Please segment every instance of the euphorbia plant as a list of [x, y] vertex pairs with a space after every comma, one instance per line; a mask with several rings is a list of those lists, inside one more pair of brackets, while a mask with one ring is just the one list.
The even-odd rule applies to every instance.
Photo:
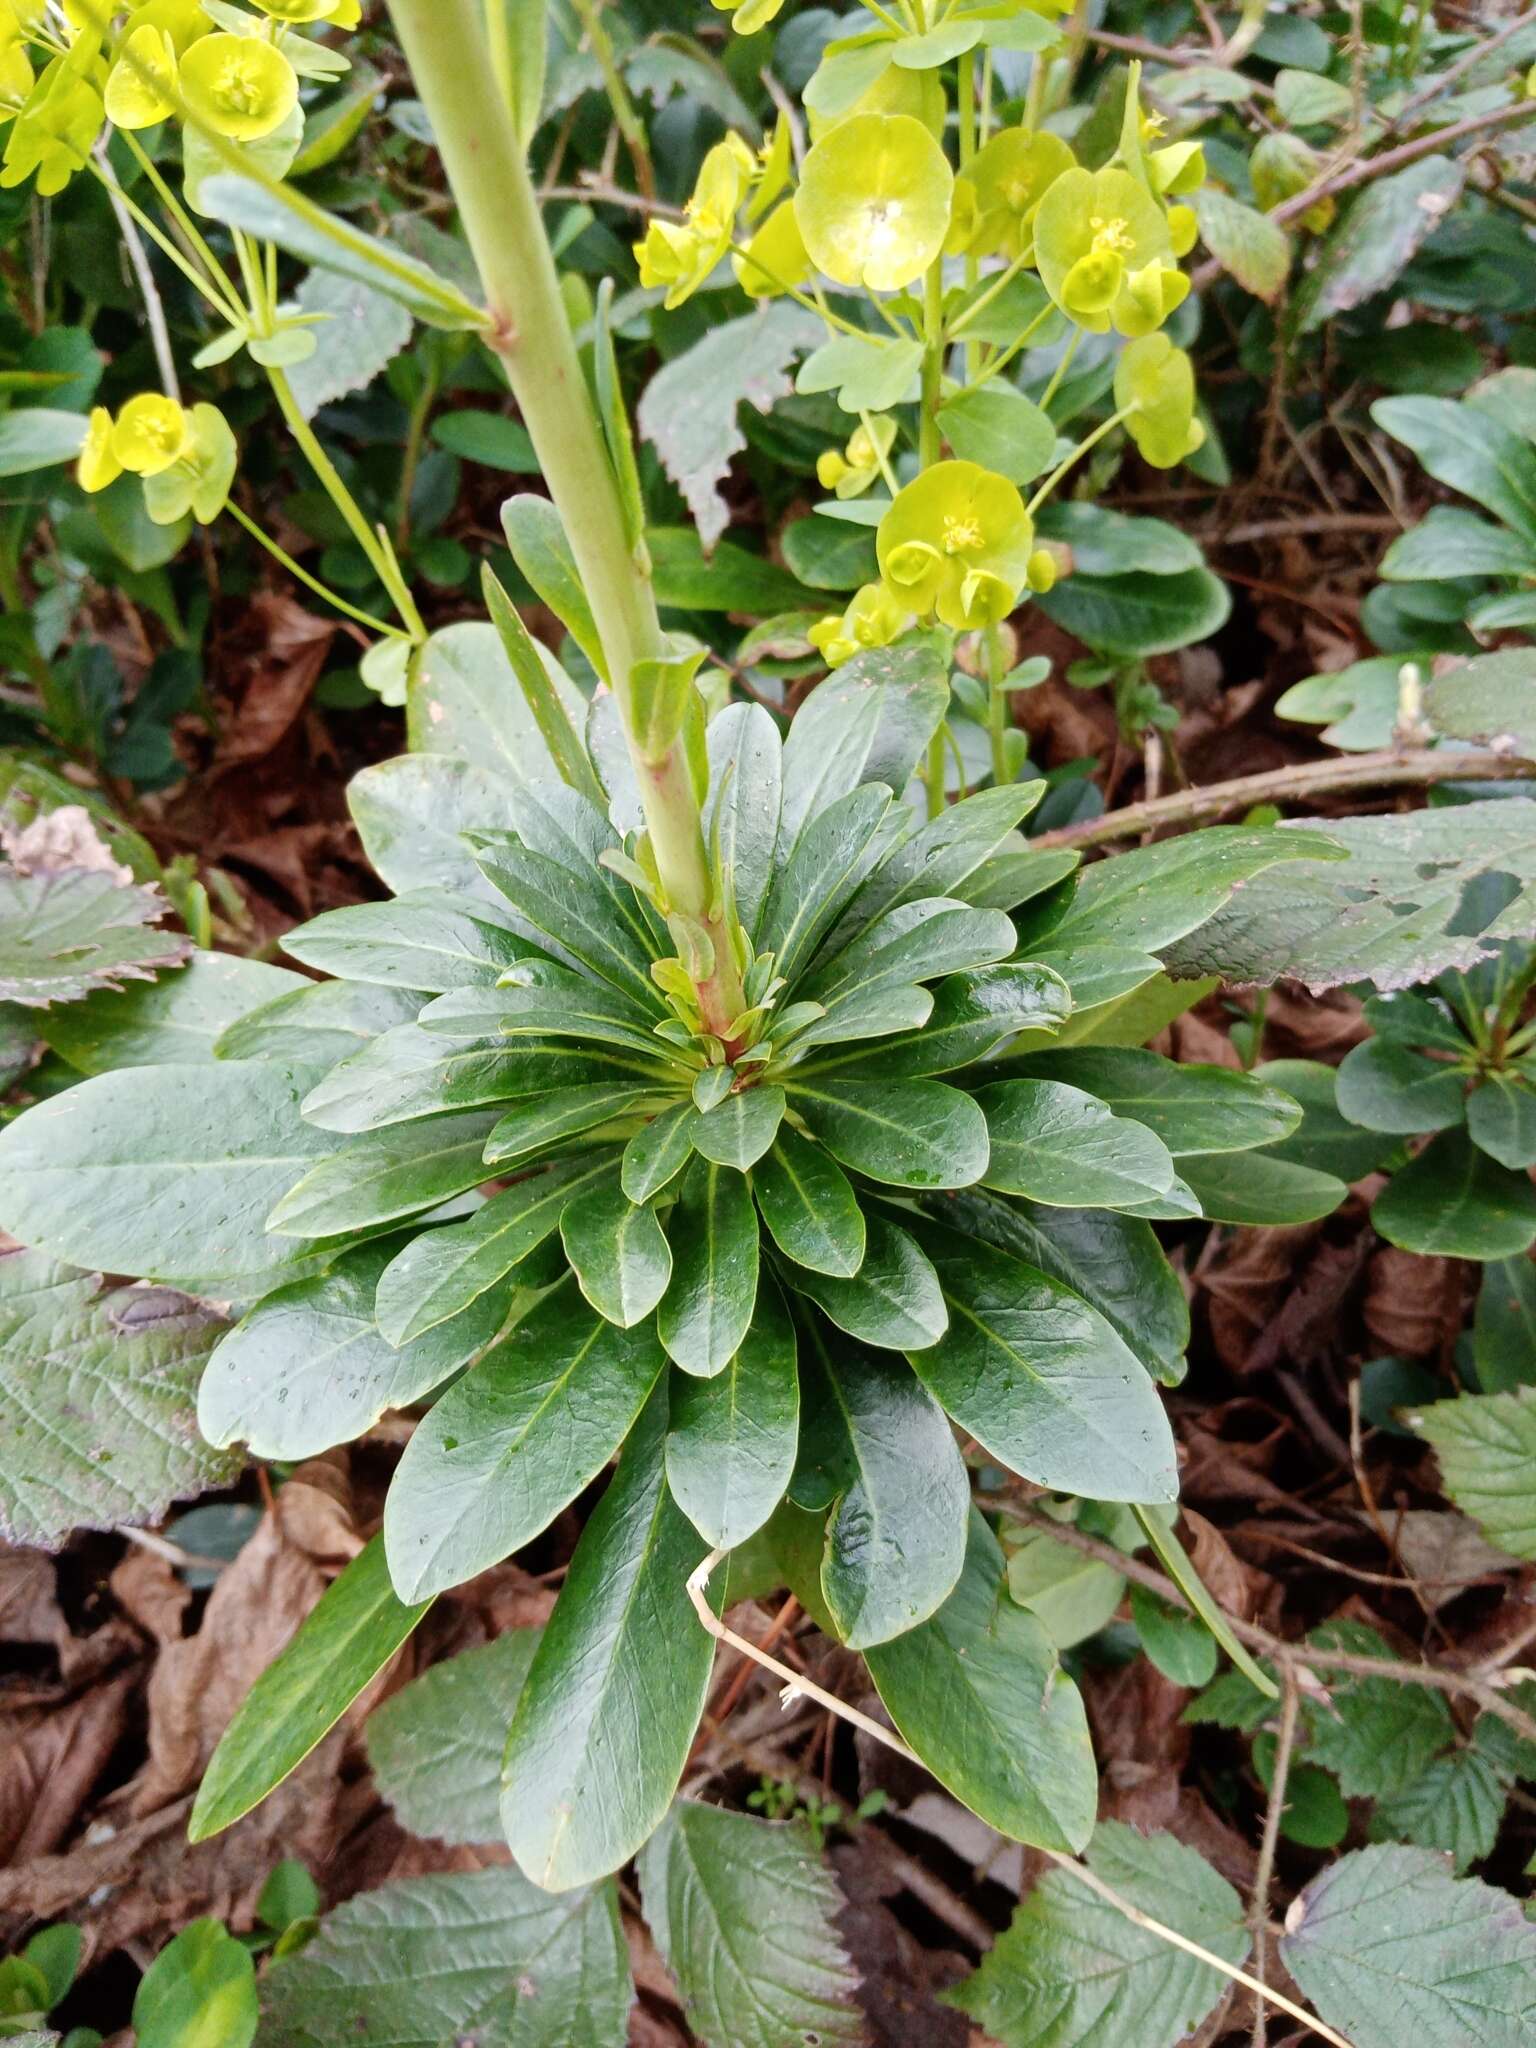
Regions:
[[[880, 575], [819, 638], [839, 666], [782, 733], [760, 705], [705, 709], [698, 646], [662, 629], [650, 580], [643, 505], [602, 321], [589, 382], [571, 335], [519, 138], [471, 0], [396, 0], [392, 11], [485, 287], [477, 329], [504, 365], [554, 500], [513, 500], [508, 539], [605, 684], [584, 730], [578, 691], [489, 580], [492, 623], [450, 626], [413, 655], [414, 716], [426, 750], [359, 776], [353, 814], [392, 900], [329, 913], [289, 937], [292, 957], [331, 976], [234, 1021], [208, 1064], [123, 1067], [29, 1111], [0, 1139], [0, 1223], [35, 1248], [232, 1301], [241, 1312], [203, 1378], [205, 1432], [283, 1460], [349, 1441], [387, 1409], [430, 1401], [393, 1478], [381, 1537], [343, 1575], [224, 1740], [193, 1823], [210, 1833], [271, 1789], [404, 1638], [430, 1598], [530, 1543], [619, 1457], [580, 1540], [509, 1732], [504, 1820], [524, 1871], [557, 1890], [618, 1867], [656, 1826], [679, 1780], [703, 1705], [713, 1651], [685, 1583], [729, 1553], [743, 1584], [787, 1579], [834, 1635], [862, 1651], [896, 1726], [950, 1787], [1000, 1828], [1059, 1850], [1083, 1845], [1096, 1791], [1082, 1706], [1041, 1625], [1004, 1599], [997, 1539], [972, 1509], [962, 1449], [1054, 1493], [1124, 1503], [1200, 1601], [1167, 1527], [1176, 1463], [1155, 1383], [1180, 1374], [1184, 1304], [1149, 1222], [1200, 1214], [1179, 1160], [1274, 1141], [1300, 1114], [1287, 1096], [1245, 1076], [1171, 1067], [1105, 1021], [1159, 976], [1158, 950], [1204, 921], [1247, 876], [1330, 848], [1306, 833], [1220, 829], [1086, 869], [1020, 835], [1042, 785], [1013, 782], [999, 742], [992, 788], [944, 804], [945, 720], [960, 640], [981, 635], [1001, 743], [1008, 615], [1055, 572], [1031, 521], [1086, 446], [1124, 423], [1152, 462], [1174, 463], [1196, 442], [1188, 363], [1159, 330], [1187, 288], [1175, 262], [1190, 153], [1146, 148], [1133, 90], [1116, 164], [1087, 171], [1055, 137], [983, 134], [976, 51], [1050, 46], [1043, 17], [1005, 4], [894, 17], [830, 49], [808, 93], [817, 136], [796, 178], [786, 132], [760, 157], [734, 139], [710, 154], [686, 223], [646, 236], [645, 271], [682, 298], [725, 256], [824, 313], [848, 376], [869, 385], [845, 466], [868, 472]], [[1064, 365], [1079, 332], [1125, 336], [1113, 413], [1075, 449], [1044, 446], [1034, 498], [976, 456], [973, 400], [1052, 322]], [[265, 174], [206, 188], [227, 217], [442, 310], [431, 275], [372, 249]], [[187, 63], [134, 54], [138, 26], [113, 56], [197, 118]], [[119, 419], [92, 452], [122, 462], [138, 445]], [[995, 340], [996, 308], [1019, 286], [1018, 321]], [[939, 143], [956, 96], [958, 166]], [[157, 412], [163, 455], [181, 422]]]

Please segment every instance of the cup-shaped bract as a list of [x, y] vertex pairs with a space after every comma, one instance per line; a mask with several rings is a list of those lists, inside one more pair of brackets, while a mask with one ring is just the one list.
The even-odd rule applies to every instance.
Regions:
[[1157, 328], [1188, 291], [1188, 282], [1174, 266], [1171, 236], [1164, 212], [1140, 181], [1120, 168], [1092, 172], [1079, 168], [1064, 172], [1047, 190], [1034, 216], [1035, 261], [1050, 297], [1079, 327], [1102, 333], [1112, 326], [1131, 337]]
[[298, 81], [292, 65], [282, 50], [262, 38], [218, 32], [200, 39], [189, 49], [181, 63], [180, 82], [183, 99], [191, 116], [213, 132], [236, 141], [254, 141], [271, 133], [286, 119], [298, 101]]
[[1052, 133], [1013, 127], [994, 135], [971, 160], [967, 175], [976, 192], [978, 219], [969, 247], [977, 254], [998, 253], [1015, 260], [1029, 255], [1033, 241], [1033, 212], [1054, 180], [1075, 167], [1075, 159], [1067, 143]]
[[1033, 547], [1033, 525], [1015, 484], [974, 462], [954, 460], [937, 462], [901, 490], [877, 530], [877, 553], [883, 579], [907, 610], [922, 615], [933, 613], [945, 624], [964, 631], [999, 622], [1012, 610], [1026, 584]]
[[808, 152], [794, 204], [804, 244], [818, 269], [839, 284], [879, 291], [900, 291], [920, 277], [941, 253], [949, 221], [954, 176], [941, 148], [921, 122], [910, 116], [869, 114], [842, 121]]
[[1156, 468], [1173, 468], [1203, 443], [1204, 428], [1194, 416], [1195, 382], [1190, 356], [1172, 344], [1164, 333], [1154, 333], [1130, 342], [1117, 362], [1114, 389], [1117, 408], [1127, 411], [1126, 428], [1145, 459]]

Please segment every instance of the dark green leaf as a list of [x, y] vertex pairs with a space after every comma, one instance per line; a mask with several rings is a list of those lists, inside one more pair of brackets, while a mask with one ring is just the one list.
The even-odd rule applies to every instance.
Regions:
[[349, 981], [310, 982], [295, 991], [258, 1006], [228, 1025], [215, 1043], [214, 1051], [219, 1060], [266, 1060], [329, 1067], [367, 1047], [377, 1037], [410, 1021], [422, 999], [414, 992]]
[[1316, 1061], [1289, 1059], [1264, 1063], [1255, 1069], [1255, 1077], [1284, 1091], [1303, 1106], [1303, 1120], [1291, 1136], [1269, 1147], [1267, 1156], [1330, 1174], [1350, 1184], [1383, 1166], [1399, 1148], [1395, 1140], [1358, 1128], [1341, 1115], [1336, 1104], [1336, 1070]]
[[371, 1132], [346, 1144], [316, 1165], [273, 1206], [268, 1225], [282, 1237], [316, 1238], [361, 1230], [429, 1209], [489, 1178], [484, 1159], [485, 1143], [496, 1120], [494, 1113], [479, 1111], [431, 1117]]
[[607, 1491], [578, 1542], [558, 1605], [543, 1634], [513, 1720], [504, 1766], [503, 1823], [516, 1863], [547, 1889], [562, 1891], [616, 1869], [638, 1850], [663, 1818], [681, 1776], [707, 1694], [714, 1644], [695, 1613], [684, 1581], [702, 1560], [703, 1543], [667, 1492], [663, 1462], [667, 1396], [659, 1391], [633, 1432]]
[[939, 425], [957, 457], [979, 463], [1018, 484], [1029, 483], [1049, 466], [1056, 439], [1056, 428], [1049, 416], [1021, 393], [1000, 380], [955, 397], [939, 408]]
[[690, 1102], [683, 1102], [660, 1112], [625, 1146], [621, 1172], [623, 1190], [632, 1201], [645, 1202], [661, 1191], [677, 1174], [692, 1154], [692, 1134], [700, 1115]]
[[1056, 1206], [1132, 1207], [1168, 1192], [1176, 1173], [1164, 1141], [1144, 1124], [1115, 1115], [1093, 1095], [1055, 1080], [1012, 1080], [982, 1089], [975, 1098], [986, 1119], [990, 1138], [990, 1158], [984, 1177], [988, 1185]]
[[1199, 1202], [1201, 1214], [1214, 1221], [1264, 1227], [1308, 1222], [1332, 1213], [1347, 1198], [1347, 1186], [1338, 1178], [1263, 1151], [1257, 1153], [1210, 1155], [1180, 1160], [1180, 1176]]
[[879, 784], [868, 784], [833, 799], [809, 820], [774, 874], [756, 938], [759, 949], [775, 953], [779, 972], [792, 979], [807, 962], [883, 849], [879, 831], [891, 804], [891, 792]]
[[794, 1290], [816, 1302], [839, 1328], [869, 1344], [891, 1350], [920, 1350], [937, 1342], [944, 1334], [948, 1316], [932, 1265], [909, 1234], [878, 1216], [868, 1220], [866, 1252], [855, 1274], [840, 1278], [810, 1269], [785, 1268], [785, 1277]]
[[482, 873], [463, 832], [513, 826], [512, 787], [506, 778], [480, 765], [447, 756], [413, 752], [362, 770], [348, 785], [348, 804], [370, 862], [392, 893], [429, 892], [461, 902], [467, 897], [476, 903], [478, 915], [507, 922], [500, 895]]
[[965, 1561], [969, 1482], [945, 1414], [904, 1364], [838, 1346], [835, 1353], [817, 1338], [805, 1357], [808, 1405], [803, 1425], [804, 1450], [835, 1488], [819, 1578], [826, 1608], [842, 1641], [854, 1649], [886, 1642], [928, 1619], [951, 1593]]
[[574, 1279], [567, 1279], [440, 1399], [418, 1426], [397, 1468], [385, 1505], [385, 1532], [392, 1576], [408, 1597], [420, 1598], [460, 1583], [527, 1544], [598, 1474], [623, 1443], [665, 1363], [651, 1328], [624, 1332], [581, 1304]]
[[1160, 1399], [1143, 1366], [1104, 1316], [1066, 1286], [1011, 1255], [932, 1224], [916, 1231], [939, 1275], [951, 1326], [940, 1345], [910, 1354], [913, 1366], [949, 1414], [1006, 1467], [1044, 1486], [1093, 1498], [1165, 1502], [1175, 1497], [1176, 1481], [1172, 1439]]
[[509, 547], [519, 570], [545, 605], [556, 614], [601, 677], [606, 679], [607, 671], [600, 635], [560, 518], [549, 498], [526, 493], [507, 498], [502, 507], [502, 522]]
[[468, 986], [494, 986], [500, 971], [529, 952], [528, 943], [478, 914], [481, 906], [470, 900], [456, 902], [436, 890], [421, 890], [385, 902], [357, 904], [325, 913], [284, 936], [283, 946], [290, 955], [317, 970], [355, 980], [437, 994]]
[[168, 1279], [229, 1279], [225, 1293], [238, 1293], [242, 1281], [300, 1256], [291, 1239], [269, 1235], [264, 1226], [271, 1207], [315, 1158], [332, 1150], [334, 1139], [302, 1122], [298, 1105], [319, 1076], [315, 1069], [263, 1062], [219, 1062], [133, 1069], [96, 1076], [26, 1112], [0, 1135], [0, 1225], [24, 1242], [97, 1270]]
[[1506, 1168], [1520, 1170], [1536, 1164], [1536, 1089], [1522, 1076], [1496, 1072], [1488, 1074], [1466, 1101], [1467, 1132], [1476, 1146]]
[[1012, 1838], [1072, 1853], [1080, 1851], [1093, 1831], [1098, 1783], [1083, 1705], [1075, 1684], [1061, 1669], [1042, 1623], [1011, 1603], [1005, 1591], [1003, 1555], [981, 1516], [972, 1510], [964, 1569], [946, 1604], [922, 1626], [865, 1652], [870, 1675], [896, 1728], [947, 1790], [993, 1827]]
[[759, 1232], [746, 1177], [734, 1170], [700, 1158], [691, 1166], [669, 1220], [668, 1233], [673, 1255], [673, 1280], [658, 1310], [657, 1326], [665, 1350], [685, 1370], [707, 1378], [723, 1370], [740, 1346], [750, 1325], [758, 1289]]
[[784, 1115], [785, 1097], [782, 1087], [760, 1085], [729, 1094], [711, 1110], [701, 1113], [691, 1128], [691, 1143], [696, 1152], [717, 1164], [745, 1171], [755, 1166], [773, 1143]]
[[1231, 600], [1226, 584], [1202, 566], [1170, 576], [1135, 572], [1101, 580], [1080, 572], [1062, 579], [1039, 602], [1053, 620], [1097, 651], [1133, 660], [1169, 652], [1209, 638], [1221, 628], [1230, 614]]
[[1483, 1260], [1519, 1257], [1536, 1239], [1536, 1191], [1527, 1175], [1498, 1164], [1473, 1144], [1465, 1131], [1447, 1131], [1437, 1137], [1394, 1177], [1372, 1207], [1372, 1221], [1380, 1234], [1403, 1249], [1429, 1255]]
[[632, 1204], [615, 1179], [571, 1200], [561, 1214], [561, 1234], [565, 1251], [585, 1297], [607, 1321], [627, 1329], [649, 1316], [665, 1293], [672, 1274], [672, 1254], [652, 1206]]
[[1485, 1264], [1477, 1301], [1473, 1331], [1474, 1356], [1478, 1388], [1485, 1393], [1508, 1391], [1522, 1384], [1536, 1384], [1536, 1263], [1524, 1256]]
[[724, 1371], [709, 1379], [678, 1373], [672, 1379], [669, 1430], [665, 1451], [667, 1482], [674, 1500], [711, 1546], [730, 1551], [761, 1528], [781, 1500], [794, 1467], [799, 1433], [799, 1391], [794, 1330], [776, 1288], [763, 1286], [751, 1327]]
[[791, 1105], [842, 1164], [881, 1182], [906, 1188], [941, 1189], [970, 1185], [985, 1172], [989, 1152], [985, 1119], [972, 1099], [943, 1084], [924, 1080], [877, 1082], [831, 1080], [816, 1082], [791, 1076], [788, 1085]]
[[857, 1272], [865, 1252], [867, 1226], [851, 1185], [825, 1147], [814, 1143], [786, 1124], [780, 1127], [770, 1151], [754, 1166], [751, 1185], [764, 1220], [779, 1249], [801, 1267], [842, 1279]]
[[946, 710], [949, 689], [943, 667], [932, 647], [917, 641], [901, 648], [872, 650], [855, 657], [814, 690], [797, 712], [784, 748], [780, 859], [794, 847], [806, 822], [835, 800], [864, 784], [875, 783], [897, 793], [904, 790]]
[[379, 1325], [391, 1344], [400, 1346], [460, 1313], [496, 1285], [556, 1230], [566, 1204], [612, 1171], [612, 1152], [555, 1164], [497, 1193], [461, 1222], [420, 1232], [392, 1261], [381, 1276], [375, 1302]]
[[1195, 1154], [1235, 1152], [1279, 1141], [1295, 1130], [1300, 1121], [1297, 1105], [1276, 1087], [1216, 1065], [1176, 1063], [1151, 1052], [1126, 1047], [1093, 1045], [1050, 1051], [1007, 1062], [999, 1069], [1000, 1077], [1017, 1075], [1064, 1082], [1101, 1100], [1117, 1117], [1132, 1119], [1153, 1129], [1175, 1159]]
[[487, 1165], [498, 1166], [532, 1159], [551, 1150], [564, 1141], [630, 1119], [660, 1102], [656, 1086], [608, 1082], [595, 1085], [554, 1089], [516, 1103], [495, 1122], [485, 1142], [483, 1155]]
[[1465, 1120], [1467, 1075], [1392, 1038], [1377, 1037], [1352, 1048], [1338, 1068], [1336, 1101], [1340, 1113], [1354, 1123], [1389, 1134], [1420, 1134], [1459, 1125]]
[[1104, 1316], [1154, 1377], [1171, 1384], [1182, 1378], [1184, 1353], [1189, 1340], [1189, 1314], [1184, 1292], [1149, 1224], [1112, 1211], [1047, 1207], [1019, 1199], [1007, 1202], [973, 1191], [953, 1197], [947, 1213], [955, 1228], [985, 1240], [1064, 1285]]
[[199, 1389], [198, 1420], [203, 1435], [216, 1446], [245, 1442], [257, 1457], [294, 1460], [312, 1456], [363, 1435], [385, 1411], [418, 1401], [479, 1353], [497, 1335], [508, 1309], [504, 1292], [484, 1294], [453, 1317], [397, 1350], [377, 1326], [374, 1302], [379, 1279], [391, 1252], [370, 1247], [350, 1255], [325, 1275], [300, 1281], [264, 1297], [215, 1348]]
[[710, 843], [717, 846], [722, 874], [729, 873], [738, 916], [746, 932], [754, 934], [770, 880], [779, 827], [782, 745], [770, 715], [758, 704], [730, 704], [710, 722], [706, 732], [711, 786], [703, 820]]

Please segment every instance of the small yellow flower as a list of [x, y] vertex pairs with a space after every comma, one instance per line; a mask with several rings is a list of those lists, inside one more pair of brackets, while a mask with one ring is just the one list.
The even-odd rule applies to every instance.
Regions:
[[781, 112], [770, 140], [757, 152], [753, 176], [753, 187], [747, 204], [746, 217], [751, 223], [760, 220], [787, 189], [792, 179], [794, 169], [791, 126], [786, 116]]
[[897, 291], [916, 280], [940, 253], [949, 224], [953, 175], [944, 153], [927, 129], [912, 116], [871, 114], [846, 119], [816, 143], [807, 156], [794, 205], [806, 247], [818, 268], [838, 283], [881, 291]]
[[1003, 130], [984, 145], [971, 162], [968, 174], [975, 187], [980, 218], [971, 247], [978, 254], [1000, 253], [1013, 260], [1028, 255], [1033, 240], [1033, 210], [1056, 179], [1076, 166], [1069, 146], [1054, 134], [1017, 128]]
[[151, 520], [160, 525], [173, 524], [190, 512], [203, 525], [212, 521], [226, 504], [237, 466], [237, 448], [233, 434], [217, 408], [199, 402], [186, 417], [186, 434], [179, 456], [172, 465], [144, 478], [145, 507]]
[[123, 41], [122, 54], [107, 77], [104, 99], [107, 118], [120, 128], [131, 130], [147, 127], [165, 119], [174, 111], [177, 87], [177, 66], [175, 46], [168, 32], [146, 23], [138, 27]]
[[195, 41], [181, 62], [181, 89], [190, 114], [216, 133], [238, 141], [254, 141], [277, 129], [297, 103], [298, 81], [289, 59], [273, 44], [257, 38], [218, 32]]
[[178, 60], [193, 42], [212, 31], [213, 23], [198, 0], [145, 0], [128, 15], [123, 34], [129, 38], [140, 28], [151, 27], [168, 35]]
[[853, 433], [842, 452], [826, 450], [817, 459], [816, 474], [824, 489], [833, 490], [839, 499], [851, 498], [867, 490], [880, 474], [882, 464], [895, 440], [896, 421], [888, 415], [875, 415], [867, 427], [862, 424]]
[[1156, 192], [1166, 198], [1184, 197], [1199, 189], [1205, 182], [1207, 170], [1203, 147], [1198, 141], [1181, 141], [1154, 151], [1147, 159], [1147, 169]]
[[803, 241], [792, 202], [785, 200], [773, 211], [752, 236], [744, 253], [732, 257], [732, 269], [742, 289], [752, 298], [770, 298], [780, 295], [785, 288], [800, 288], [812, 278], [814, 270]]
[[935, 612], [944, 623], [960, 630], [1000, 622], [1013, 609], [1027, 581], [1033, 546], [1033, 527], [1018, 489], [1006, 478], [969, 461], [941, 461], [924, 471], [898, 494], [877, 529], [877, 554], [883, 578], [897, 598], [916, 614]]
[[1050, 184], [1034, 218], [1035, 256], [1041, 279], [1054, 302], [1085, 330], [1104, 333], [1111, 325], [1129, 337], [1151, 332], [1186, 296], [1189, 282], [1174, 266], [1170, 231], [1163, 210], [1137, 178], [1122, 169], [1110, 168], [1095, 172], [1072, 168]]
[[303, 24], [331, 18], [334, 0], [255, 0], [255, 4], [268, 15], [287, 24]]
[[776, 17], [784, 4], [784, 0], [741, 0], [741, 5], [735, 0], [712, 0], [712, 4], [718, 11], [732, 13], [732, 27], [738, 34], [747, 35], [753, 34]]
[[92, 409], [89, 418], [86, 438], [77, 462], [76, 477], [80, 487], [91, 494], [106, 488], [122, 473], [122, 466], [112, 449], [113, 423], [109, 409], [99, 406]]
[[83, 168], [105, 121], [102, 99], [95, 87], [71, 68], [73, 59], [56, 59], [41, 73], [16, 117], [6, 144], [0, 186], [17, 186], [35, 173], [37, 193], [46, 198], [63, 190], [76, 172]]
[[1129, 413], [1125, 426], [1145, 459], [1156, 468], [1173, 468], [1204, 443], [1204, 426], [1194, 417], [1195, 385], [1190, 356], [1173, 345], [1163, 333], [1152, 333], [1131, 342], [1121, 355], [1116, 367], [1114, 389], [1117, 408]]
[[829, 667], [834, 668], [866, 650], [891, 644], [911, 622], [911, 609], [883, 583], [873, 582], [860, 587], [841, 616], [831, 614], [816, 621], [808, 630], [807, 637], [822, 654]]
[[672, 310], [703, 285], [730, 248], [738, 209], [756, 166], [756, 157], [734, 132], [707, 152], [681, 225], [653, 219], [643, 242], [633, 245], [643, 286], [666, 286], [665, 306]]
[[0, 124], [9, 121], [21, 112], [34, 87], [34, 77], [25, 46], [19, 41], [5, 42], [0, 38]]
[[122, 469], [149, 478], [171, 467], [185, 452], [189, 434], [188, 416], [174, 399], [158, 393], [142, 393], [128, 400], [120, 411], [112, 434], [111, 453]]

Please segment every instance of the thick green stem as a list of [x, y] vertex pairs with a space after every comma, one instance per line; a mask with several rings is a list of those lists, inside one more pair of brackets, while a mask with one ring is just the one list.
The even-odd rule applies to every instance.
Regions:
[[[482, 23], [474, 0], [391, 0], [391, 11], [421, 100], [427, 109], [484, 289], [491, 320], [486, 337], [501, 361], [570, 544], [600, 634], [609, 678], [632, 735], [631, 682], [636, 666], [665, 652], [646, 555], [630, 545], [617, 481], [577, 356], [532, 181], [487, 56]], [[702, 923], [716, 949], [716, 977], [699, 991], [707, 1027], [718, 1033], [745, 1008], [738, 969], [705, 851], [699, 805], [680, 742], [659, 766], [648, 765], [632, 747], [660, 881], [670, 906]]]

